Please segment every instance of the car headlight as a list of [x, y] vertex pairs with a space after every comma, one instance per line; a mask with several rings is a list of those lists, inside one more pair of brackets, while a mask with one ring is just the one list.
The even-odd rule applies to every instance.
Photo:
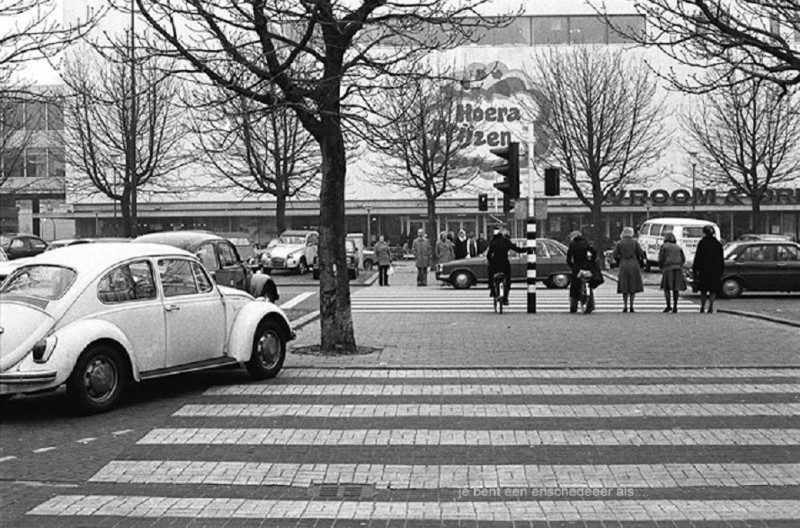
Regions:
[[31, 351], [33, 355], [34, 362], [39, 363], [44, 363], [48, 361], [52, 354], [57, 343], [57, 338], [54, 336], [49, 336], [36, 342], [32, 348]]

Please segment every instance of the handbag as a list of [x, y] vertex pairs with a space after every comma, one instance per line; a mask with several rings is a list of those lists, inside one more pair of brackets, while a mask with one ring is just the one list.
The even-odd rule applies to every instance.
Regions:
[[387, 274], [389, 276], [393, 275], [395, 271], [393, 266], [391, 265], [388, 267]]

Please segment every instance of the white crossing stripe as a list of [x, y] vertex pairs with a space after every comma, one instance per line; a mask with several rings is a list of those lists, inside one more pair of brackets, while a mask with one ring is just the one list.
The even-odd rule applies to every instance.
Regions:
[[[468, 290], [457, 290], [451, 287], [434, 286], [413, 289], [409, 288], [370, 288], [361, 290], [351, 297], [351, 311], [356, 312], [411, 313], [426, 312], [454, 313], [478, 312], [493, 312], [493, 307], [486, 284], [480, 284]], [[567, 289], [550, 289], [537, 285], [537, 313], [566, 313], [569, 309], [569, 294]], [[618, 313], [622, 310], [623, 304], [621, 295], [617, 294], [615, 284], [605, 284], [594, 291], [596, 312]], [[637, 312], [660, 313], [666, 305], [662, 290], [649, 288], [636, 295], [635, 308]], [[510, 290], [509, 300], [510, 304], [503, 310], [510, 312], [527, 312], [527, 292], [524, 284], [518, 284]], [[686, 297], [680, 297], [678, 304], [678, 311], [694, 311], [698, 308], [693, 301]]]
[[750, 445], [777, 446], [800, 445], [800, 429], [644, 429], [592, 430], [488, 430], [432, 429], [375, 429], [213, 428], [155, 428], [137, 442], [141, 445], [241, 445], [386, 446], [506, 446], [673, 446]]
[[[453, 500], [408, 502], [396, 501], [331, 501], [240, 499], [232, 498], [94, 495], [58, 495], [31, 510], [27, 515], [70, 516], [106, 516], [152, 518], [295, 519], [341, 519], [386, 521], [393, 519], [440, 521], [447, 520], [503, 521], [565, 521], [625, 519], [631, 521], [729, 521], [800, 519], [800, 500], [557, 500], [470, 501], [472, 490], [464, 489], [454, 494]], [[581, 497], [590, 496], [594, 490], [583, 488], [570, 488], [568, 496]]]
[[14, 456], [3, 456], [5, 457], [0, 457], [0, 462], [4, 462], [16, 459], [18, 457]]
[[611, 378], [627, 377], [632, 378], [735, 378], [758, 377], [787, 378], [800, 382], [800, 368], [674, 368], [630, 368], [578, 368], [564, 369], [542, 368], [468, 368], [458, 369], [448, 368], [440, 369], [430, 368], [408, 369], [378, 368], [285, 368], [280, 372], [280, 378], [374, 378], [378, 379], [409, 378], [429, 379], [450, 378], [475, 378], [483, 380], [498, 378], [530, 379]]
[[615, 418], [759, 416], [800, 416], [800, 403], [731, 404], [651, 403], [593, 405], [484, 404], [355, 404], [336, 405], [320, 404], [271, 404], [187, 404], [175, 412], [173, 416], [192, 417], [309, 417], [318, 418], [441, 417], [541, 418]]
[[574, 385], [552, 384], [521, 385], [513, 384], [427, 384], [423, 385], [385, 384], [345, 385], [341, 384], [291, 385], [245, 384], [213, 387], [202, 393], [207, 396], [233, 396], [237, 395], [258, 396], [449, 396], [510, 396], [514, 395], [537, 396], [570, 395], [588, 396], [593, 395], [645, 395], [752, 394], [800, 394], [800, 384], [699, 384], [650, 384], [646, 385], [622, 384]]
[[316, 293], [312, 291], [310, 292], [304, 292], [297, 295], [288, 301], [279, 306], [283, 309], [290, 309], [307, 299]]
[[619, 488], [624, 487], [654, 489], [659, 488], [765, 486], [800, 486], [800, 464], [750, 464], [728, 463], [694, 464], [686, 463], [633, 465], [445, 465], [327, 464], [162, 460], [111, 461], [91, 477], [90, 481], [121, 484], [219, 485], [244, 486], [283, 486], [306, 487], [316, 484], [374, 485], [378, 488], [405, 489], [502, 488]]
[[33, 453], [42, 453], [52, 451], [58, 449], [55, 447], [43, 447], [45, 448], [41, 448], [35, 449], [34, 448]]

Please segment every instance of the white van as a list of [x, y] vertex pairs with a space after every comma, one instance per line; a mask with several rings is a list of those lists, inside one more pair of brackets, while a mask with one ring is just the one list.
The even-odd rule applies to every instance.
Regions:
[[710, 224], [714, 229], [717, 239], [721, 238], [719, 226], [711, 221], [687, 218], [657, 218], [647, 220], [641, 225], [638, 235], [638, 242], [646, 254], [647, 261], [646, 268], [649, 272], [650, 266], [658, 266], [658, 254], [666, 234], [671, 232], [675, 235], [676, 241], [683, 249], [687, 260], [686, 265], [690, 266], [693, 261], [698, 242], [704, 236], [703, 227]]

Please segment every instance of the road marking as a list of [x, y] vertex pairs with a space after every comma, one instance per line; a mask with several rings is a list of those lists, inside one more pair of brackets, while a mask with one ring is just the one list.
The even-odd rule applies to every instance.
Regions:
[[492, 430], [432, 429], [380, 429], [210, 428], [155, 428], [137, 442], [141, 445], [259, 445], [324, 446], [536, 446], [718, 446], [726, 445], [773, 446], [800, 445], [800, 429], [736, 429], [730, 428], [708, 429], [528, 430], [522, 429]]
[[320, 315], [320, 311], [318, 310], [306, 314], [302, 316], [297, 319], [290, 321], [291, 327], [295, 329], [301, 326], [314, 319]]
[[442, 369], [428, 368], [413, 369], [393, 368], [288, 368], [281, 370], [280, 378], [376, 378], [380, 379], [403, 378], [429, 379], [450, 378], [475, 378], [483, 380], [497, 378], [527, 379], [612, 378], [624, 377], [637, 378], [737, 378], [760, 377], [800, 379], [800, 368], [754, 368], [750, 367], [736, 368], [652, 368], [630, 369], [610, 368], [606, 369], [598, 368], [548, 369], [532, 368], [468, 368], [458, 369], [446, 368]]
[[95, 437], [87, 437], [89, 438], [85, 438], [77, 440], [76, 439], [76, 443], [79, 443], [84, 445], [94, 441], [98, 439]]
[[259, 395], [304, 396], [494, 396], [529, 395], [542, 396], [567, 395], [594, 396], [599, 395], [671, 395], [726, 394], [800, 394], [800, 384], [757, 384], [751, 383], [729, 384], [698, 384], [653, 384], [643, 385], [629, 384], [575, 385], [549, 384], [524, 385], [508, 384], [437, 384], [417, 385], [395, 384], [356, 384], [352, 385], [332, 384], [296, 385], [233, 385], [213, 387], [202, 393], [207, 396]]
[[358, 418], [444, 417], [530, 418], [617, 418], [688, 417], [773, 416], [791, 417], [800, 415], [800, 403], [731, 404], [649, 403], [593, 405], [490, 404], [428, 404], [424, 403], [392, 404], [361, 404], [339, 405], [315, 404], [187, 404], [175, 412], [172, 416], [193, 417], [269, 417]]
[[42, 453], [50, 451], [57, 449], [56, 447], [43, 447], [45, 448], [41, 448], [33, 450], [33, 453]]
[[[439, 524], [443, 520], [506, 521], [554, 521], [611, 520], [624, 519], [628, 521], [732, 521], [800, 519], [800, 500], [558, 500], [470, 501], [472, 489], [454, 491], [452, 501], [426, 502], [274, 500], [230, 498], [95, 495], [58, 495], [29, 511], [27, 515], [161, 518], [292, 519], [413, 520]], [[586, 497], [590, 490], [583, 488], [572, 488], [564, 496]], [[610, 490], [615, 494], [627, 490]]]
[[402, 489], [509, 488], [643, 488], [648, 489], [697, 487], [800, 486], [800, 464], [766, 464], [716, 463], [695, 465], [690, 463], [602, 465], [451, 465], [320, 464], [150, 460], [111, 461], [90, 478], [90, 482], [131, 484], [270, 486], [308, 487], [314, 484], [373, 485], [379, 488]]
[[312, 296], [316, 293], [312, 291], [313, 292], [304, 292], [297, 295], [288, 301], [280, 305], [280, 308], [285, 310], [290, 309]]
[[15, 456], [6, 456], [0, 458], [0, 462], [3, 462], [13, 460], [18, 458]]
[[124, 429], [126, 430], [121, 430], [113, 432], [112, 435], [115, 436], [124, 435], [134, 431], [134, 429]]

